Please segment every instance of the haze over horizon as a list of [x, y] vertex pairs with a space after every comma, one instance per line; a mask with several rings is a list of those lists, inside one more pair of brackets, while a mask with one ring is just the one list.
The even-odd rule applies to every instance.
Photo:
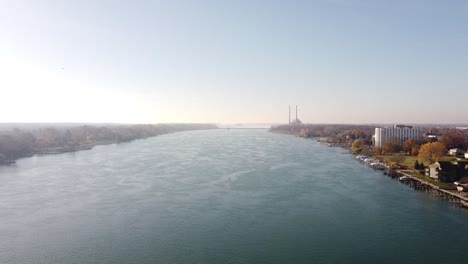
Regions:
[[299, 105], [299, 118], [305, 123], [468, 123], [463, 113], [468, 93], [468, 2], [459, 0], [447, 2], [432, 0], [397, 1], [335, 0], [299, 1], [186, 1], [0, 1], [0, 85], [1, 89], [0, 122], [161, 123], [287, 123], [288, 105]]

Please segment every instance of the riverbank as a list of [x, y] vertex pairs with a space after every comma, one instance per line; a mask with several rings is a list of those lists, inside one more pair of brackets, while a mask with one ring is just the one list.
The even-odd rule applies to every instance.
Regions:
[[449, 202], [453, 202], [457, 203], [461, 206], [467, 208], [468, 202], [468, 197], [442, 188], [429, 182], [423, 180], [411, 174], [414, 172], [410, 170], [397, 170], [397, 174], [403, 175], [398, 179], [402, 182], [410, 185], [416, 190], [420, 190], [428, 192], [440, 197], [446, 198]]
[[[375, 170], [382, 170], [384, 175], [386, 175], [400, 182], [409, 186], [415, 190], [425, 192], [448, 201], [448, 202], [456, 204], [461, 207], [468, 209], [468, 197], [462, 193], [459, 193], [454, 186], [450, 188], [449, 184], [438, 182], [429, 182], [432, 180], [427, 180], [423, 178], [424, 176], [419, 174], [419, 172], [408, 168], [403, 169], [399, 168], [392, 168], [392, 165], [365, 155], [357, 155], [353, 154], [356, 159], [362, 163]], [[332, 144], [328, 143], [321, 138], [313, 138], [318, 142], [330, 147], [338, 147], [350, 150], [350, 154], [352, 153], [350, 148], [342, 144]]]
[[[2, 239], [0, 246], [0, 263], [45, 263], [49, 260], [58, 260], [62, 263], [94, 263], [98, 261], [110, 263], [154, 263], [156, 259], [168, 263], [190, 263], [197, 262], [211, 264], [228, 262], [239, 263], [276, 263], [283, 262], [306, 263], [376, 262], [397, 263], [404, 259], [407, 263], [430, 259], [435, 263], [463, 263], [464, 233], [468, 232], [468, 212], [408, 189], [358, 163], [342, 149], [323, 146], [314, 141], [257, 130], [212, 130], [176, 133], [126, 144], [116, 144], [70, 155], [54, 155], [21, 160], [14, 168], [0, 167], [0, 200], [4, 206], [0, 215]], [[428, 250], [436, 237], [448, 237], [453, 245], [441, 252]], [[412, 248], [398, 254], [394, 252], [403, 248]]]
[[37, 155], [42, 155], [59, 154], [91, 149], [95, 146], [100, 145], [116, 144], [168, 134], [181, 131], [198, 130], [217, 129], [217, 125], [207, 124], [168, 124], [146, 125], [119, 125], [98, 127], [89, 125], [72, 127], [64, 127], [59, 124], [53, 127], [38, 128], [34, 130], [21, 130], [13, 127], [9, 130], [1, 131], [0, 136], [0, 165], [5, 165], [14, 164], [16, 160]]
[[457, 193], [456, 188], [452, 188], [447, 184], [437, 184], [440, 182], [435, 182], [431, 183], [429, 180], [425, 180], [417, 171], [410, 169], [398, 169], [394, 168], [389, 164], [384, 163], [373, 159], [369, 157], [360, 155], [355, 155], [357, 160], [371, 168], [383, 170], [383, 174], [411, 187], [415, 190], [419, 191], [423, 191], [427, 193], [444, 199], [452, 203], [458, 204], [460, 207], [468, 208], [468, 197], [467, 197], [461, 193]]

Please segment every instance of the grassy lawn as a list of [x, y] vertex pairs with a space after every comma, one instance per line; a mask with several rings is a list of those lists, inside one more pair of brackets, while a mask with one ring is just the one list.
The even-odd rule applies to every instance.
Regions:
[[419, 173], [415, 171], [413, 172], [408, 172], [410, 175], [419, 179], [430, 183], [440, 187], [446, 187], [454, 185], [451, 183], [446, 183], [437, 181], [430, 178], [424, 175], [419, 174]]
[[[424, 175], [422, 175], [415, 171], [412, 171], [407, 173], [419, 179], [433, 184], [440, 187], [446, 187], [451, 186], [454, 184], [441, 182], [432, 179]], [[412, 169], [417, 158], [416, 156], [404, 156], [399, 164], [405, 166]], [[376, 159], [382, 160], [388, 164], [392, 163], [393, 156], [400, 155], [402, 155], [399, 153], [393, 153], [395, 154], [381, 155], [374, 155], [373, 158]], [[456, 161], [456, 158], [452, 156], [444, 156], [439, 159], [441, 161]], [[424, 164], [426, 168], [429, 164]]]
[[[417, 157], [415, 156], [405, 156], [405, 159], [401, 162], [401, 166], [402, 165], [406, 166], [410, 168], [414, 168], [414, 164], [417, 159]], [[427, 165], [429, 164], [424, 164]]]
[[[406, 166], [413, 169], [415, 161], [417, 160], [417, 156], [404, 156], [403, 160], [398, 164], [405, 166]], [[380, 155], [374, 155], [373, 158], [381, 160], [383, 160], [388, 163], [392, 163], [392, 157], [396, 156], [397, 155], [402, 155], [399, 153], [392, 153], [394, 154]], [[438, 160], [443, 161], [449, 161], [454, 162], [456, 161], [456, 157], [452, 156], [443, 156]], [[424, 164], [426, 168], [429, 164]]]
[[[414, 162], [416, 161], [417, 157], [415, 156], [404, 156], [401, 162], [398, 163], [401, 165], [406, 166], [410, 168], [413, 168], [414, 166]], [[388, 155], [374, 155], [373, 158], [375, 159], [382, 160], [387, 163], [392, 163], [392, 158], [394, 155], [390, 154]], [[424, 164], [427, 165], [429, 164]]]
[[441, 161], [449, 161], [453, 162], [456, 161], [456, 157], [452, 156], [443, 156], [438, 160]]

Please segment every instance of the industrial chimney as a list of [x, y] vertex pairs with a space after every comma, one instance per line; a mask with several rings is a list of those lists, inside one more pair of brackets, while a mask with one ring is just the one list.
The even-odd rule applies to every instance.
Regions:
[[298, 107], [296, 104], [296, 118], [295, 119], [297, 123], [298, 120]]

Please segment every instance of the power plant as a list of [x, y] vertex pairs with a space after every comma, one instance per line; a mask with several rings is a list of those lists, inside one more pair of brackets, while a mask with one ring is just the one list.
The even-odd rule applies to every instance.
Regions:
[[291, 121], [291, 107], [289, 104], [289, 118], [288, 122], [289, 126], [294, 125], [302, 125], [302, 123], [298, 118], [298, 105], [296, 105], [295, 120]]

